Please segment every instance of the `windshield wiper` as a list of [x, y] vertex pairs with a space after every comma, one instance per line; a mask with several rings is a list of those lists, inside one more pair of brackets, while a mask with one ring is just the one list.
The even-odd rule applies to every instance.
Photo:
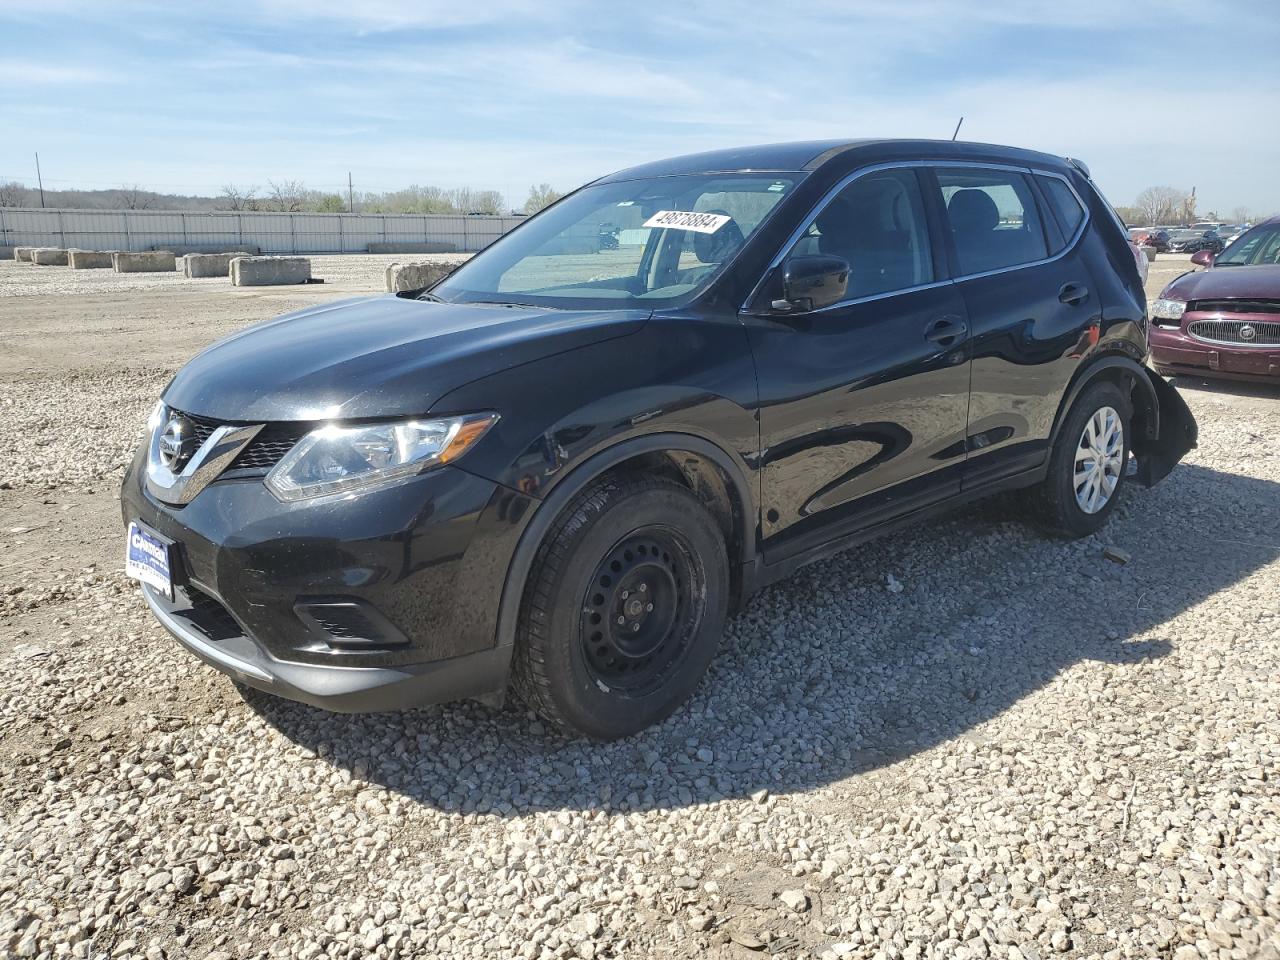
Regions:
[[558, 309], [543, 304], [539, 304], [524, 302], [508, 301], [478, 300], [464, 301], [474, 305], [493, 305], [505, 307], [516, 308], [553, 309]]
[[416, 297], [418, 300], [441, 303], [449, 302], [436, 295], [425, 291]]

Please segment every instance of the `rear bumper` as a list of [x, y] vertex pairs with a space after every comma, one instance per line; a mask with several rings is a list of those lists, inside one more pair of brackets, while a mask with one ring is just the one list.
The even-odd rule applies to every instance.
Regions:
[[1170, 373], [1182, 373], [1258, 382], [1274, 382], [1280, 379], [1280, 349], [1262, 349], [1254, 347], [1234, 349], [1229, 346], [1207, 344], [1192, 338], [1181, 329], [1153, 325], [1149, 335], [1152, 363], [1164, 371]]

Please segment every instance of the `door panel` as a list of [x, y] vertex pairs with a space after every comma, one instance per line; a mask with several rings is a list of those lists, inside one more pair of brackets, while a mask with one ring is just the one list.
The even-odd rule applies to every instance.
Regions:
[[830, 309], [795, 320], [746, 319], [759, 375], [761, 402], [763, 531], [766, 560], [782, 557], [959, 491], [969, 385], [967, 338], [943, 345], [925, 337], [939, 319], [948, 318], [958, 327], [966, 321], [964, 303], [951, 283]]
[[963, 476], [966, 489], [1040, 465], [1047, 455], [1048, 439], [1060, 399], [1080, 357], [1096, 338], [1099, 296], [1089, 270], [1073, 249], [1062, 253], [1064, 238], [1050, 212], [1042, 210], [1028, 175], [1012, 169], [940, 167], [935, 170], [940, 199], [948, 222], [957, 287], [965, 302], [972, 328], [972, 372], [967, 434], [969, 453]]
[[[1081, 354], [1089, 345], [1089, 329], [1096, 315], [1090, 277], [1083, 264], [1067, 259], [1019, 269], [998, 275], [957, 281], [972, 319], [973, 341], [972, 381], [968, 431], [971, 450], [965, 474], [966, 487], [1039, 465], [1048, 454], [1048, 440], [1058, 405]], [[1064, 304], [1058, 300], [1058, 291], [1071, 283], [1090, 289], [1090, 298], [1078, 304]]]
[[[831, 194], [797, 234], [766, 289], [764, 314], [744, 317], [759, 374], [763, 548], [767, 562], [782, 559], [959, 492], [963, 460], [969, 380], [967, 316], [962, 298], [950, 282], [939, 282], [937, 230], [931, 230], [920, 172], [913, 168], [874, 168], [854, 174]], [[788, 300], [786, 284], [776, 282], [790, 264], [815, 255], [848, 266], [847, 284], [835, 305], [782, 317], [768, 311], [813, 302]]]

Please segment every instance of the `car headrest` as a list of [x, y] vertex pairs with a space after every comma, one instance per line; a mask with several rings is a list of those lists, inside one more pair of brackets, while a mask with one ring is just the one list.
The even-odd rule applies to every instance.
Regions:
[[[721, 263], [733, 254], [744, 241], [744, 236], [741, 229], [735, 220], [730, 220], [713, 233], [693, 233], [693, 251], [697, 259], [703, 263]], [[724, 209], [713, 209], [705, 212], [726, 216], [732, 216]]]
[[948, 213], [954, 231], [968, 233], [987, 232], [995, 229], [999, 222], [999, 213], [996, 203], [985, 191], [971, 188], [960, 190], [953, 194], [948, 203]]

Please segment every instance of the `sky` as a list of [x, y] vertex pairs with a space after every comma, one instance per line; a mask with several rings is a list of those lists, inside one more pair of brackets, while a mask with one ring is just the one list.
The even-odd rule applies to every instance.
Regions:
[[1272, 0], [964, 0], [807, 0], [803, 3], [646, 0], [640, 3], [563, 0], [279, 0], [157, 3], [60, 0], [0, 0], [0, 179], [35, 184], [34, 151], [39, 151], [46, 187], [105, 188], [136, 184], [164, 192], [215, 194], [226, 184], [266, 186], [269, 180], [301, 180], [310, 188], [345, 192], [348, 170], [358, 190], [383, 191], [413, 184], [500, 190], [518, 207], [533, 184], [549, 182], [562, 191], [633, 163], [720, 147], [787, 140], [889, 136], [947, 138], [963, 114], [962, 139], [1011, 144], [1082, 158], [1113, 204], [1129, 204], [1145, 186], [1196, 187], [1201, 214], [1247, 206], [1255, 215], [1280, 211], [1280, 6]]

